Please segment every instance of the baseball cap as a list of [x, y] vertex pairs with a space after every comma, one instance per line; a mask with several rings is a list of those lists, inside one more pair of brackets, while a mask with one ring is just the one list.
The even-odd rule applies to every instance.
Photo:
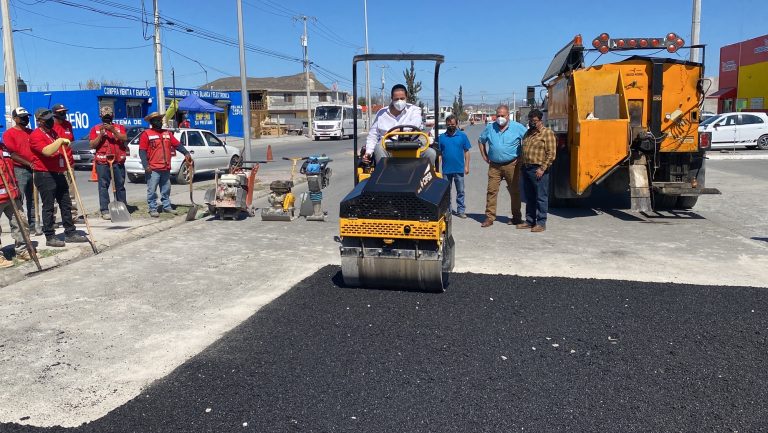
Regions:
[[18, 117], [29, 116], [29, 112], [23, 107], [19, 106], [12, 111], [12, 117]]
[[35, 113], [35, 117], [38, 119], [45, 120], [51, 119], [53, 116], [53, 114], [51, 110], [46, 108], [38, 108]]
[[102, 106], [100, 109], [100, 116], [111, 115], [113, 115], [113, 111], [112, 107], [108, 106]]
[[62, 104], [55, 104], [52, 109], [53, 112], [66, 111], [69, 109]]

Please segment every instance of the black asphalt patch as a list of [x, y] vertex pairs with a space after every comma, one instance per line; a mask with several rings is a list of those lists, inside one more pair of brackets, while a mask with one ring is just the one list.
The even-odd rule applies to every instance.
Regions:
[[98, 420], [78, 428], [40, 428], [1, 423], [1, 432], [295, 432], [371, 432], [650, 431], [766, 431], [768, 427], [767, 357], [768, 289], [659, 284], [621, 281], [455, 274], [445, 294], [338, 288], [338, 267], [324, 267], [131, 401]]

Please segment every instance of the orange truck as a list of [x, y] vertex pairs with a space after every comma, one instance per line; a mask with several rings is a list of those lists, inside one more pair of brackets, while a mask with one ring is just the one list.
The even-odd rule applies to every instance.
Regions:
[[705, 152], [710, 146], [712, 137], [697, 133], [706, 83], [703, 75], [703, 65], [678, 58], [634, 55], [618, 62], [584, 67], [584, 52], [597, 52], [602, 55], [617, 51], [654, 49], [674, 53], [681, 48], [700, 48], [704, 46], [685, 47], [685, 42], [675, 32], [659, 38], [612, 38], [604, 32], [591, 42], [593, 48], [585, 49], [581, 35], [577, 36], [556, 55], [542, 79], [542, 84], [547, 90], [547, 96], [543, 107], [547, 124], [555, 132], [558, 139], [557, 157], [552, 167], [550, 199], [555, 206], [588, 197], [597, 185], [604, 185], [610, 192], [628, 192], [632, 209], [640, 211], [676, 208], [691, 209], [701, 194], [718, 194], [719, 190], [705, 187]]

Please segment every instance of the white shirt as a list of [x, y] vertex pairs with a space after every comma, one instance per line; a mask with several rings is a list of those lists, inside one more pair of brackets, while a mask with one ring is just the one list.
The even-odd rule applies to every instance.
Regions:
[[389, 110], [389, 106], [383, 108], [378, 111], [372, 124], [366, 142], [366, 154], [372, 154], [376, 146], [381, 140], [385, 133], [396, 126], [405, 125], [411, 125], [423, 130], [422, 115], [421, 107], [411, 104], [406, 104], [405, 109], [397, 117], [393, 116]]

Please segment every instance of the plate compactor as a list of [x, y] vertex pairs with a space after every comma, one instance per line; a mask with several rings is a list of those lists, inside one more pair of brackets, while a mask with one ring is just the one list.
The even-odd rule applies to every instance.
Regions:
[[[254, 184], [260, 164], [268, 161], [244, 161], [240, 160], [230, 168], [227, 172], [222, 174], [219, 170], [215, 171], [215, 186], [207, 190], [205, 196], [205, 202], [208, 206], [209, 214], [217, 216], [221, 219], [237, 219], [242, 212], [248, 212], [249, 216], [254, 216], [255, 212], [252, 206]], [[250, 164], [250, 167], [245, 167], [244, 164]]]
[[[322, 210], [322, 190], [330, 183], [331, 170], [327, 165], [331, 160], [326, 155], [290, 158], [284, 157], [283, 159], [292, 161], [291, 180], [276, 180], [270, 183], [270, 192], [267, 198], [269, 206], [261, 210], [261, 216], [263, 221], [291, 221], [300, 216], [305, 216], [308, 221], [325, 221], [325, 214]], [[297, 214], [296, 197], [292, 191], [296, 167], [298, 161], [303, 161], [299, 172], [306, 176], [309, 192], [301, 194]]]
[[[354, 151], [355, 187], [342, 201], [340, 207], [340, 248], [342, 275], [346, 286], [369, 287], [442, 292], [447, 284], [447, 278], [454, 265], [454, 242], [451, 232], [450, 185], [431, 161], [420, 156], [429, 146], [429, 136], [414, 126], [399, 126], [391, 129], [381, 138], [381, 146], [390, 154], [371, 166], [363, 161], [358, 153], [357, 118], [354, 122]], [[434, 84], [434, 106], [439, 107], [438, 83], [439, 67], [444, 60], [443, 55], [399, 54], [366, 54], [353, 57], [353, 100], [357, 102], [357, 63], [369, 61], [435, 61]]]

